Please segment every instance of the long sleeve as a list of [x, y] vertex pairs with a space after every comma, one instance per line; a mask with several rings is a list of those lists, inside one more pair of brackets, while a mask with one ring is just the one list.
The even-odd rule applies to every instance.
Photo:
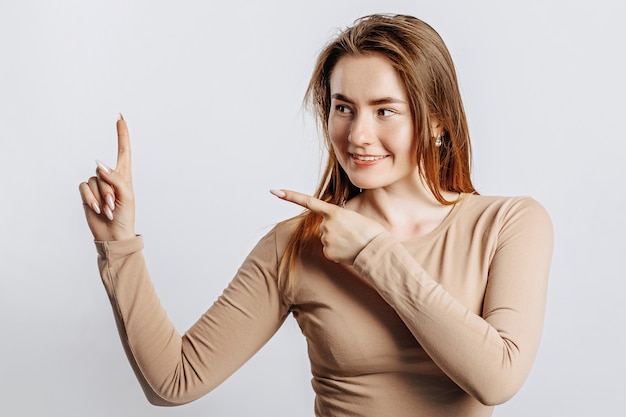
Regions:
[[552, 252], [552, 225], [544, 208], [529, 197], [509, 201], [492, 215], [481, 214], [476, 224], [470, 225], [473, 240], [479, 242], [480, 250], [475, 251], [478, 257], [488, 258], [487, 278], [470, 276], [471, 271], [464, 268], [466, 248], [452, 248], [452, 255], [441, 259], [442, 263], [455, 263], [456, 280], [485, 286], [481, 312], [466, 306], [456, 298], [410, 254], [405, 246], [388, 233], [381, 234], [363, 249], [355, 261], [354, 269], [374, 286], [383, 299], [392, 307], [434, 362], [461, 388], [484, 404], [493, 405], [506, 401], [520, 388], [531, 367], [541, 336], [549, 271]]
[[189, 402], [205, 394], [217, 386], [260, 349], [282, 324], [288, 313], [288, 307], [283, 302], [277, 287], [277, 257], [274, 233], [269, 233], [260, 241], [240, 267], [235, 277], [223, 293], [200, 319], [182, 336], [178, 334], [161, 305], [149, 276], [142, 253], [143, 241], [141, 237], [119, 242], [96, 242], [99, 256], [98, 262], [102, 279], [111, 303], [122, 343], [132, 367], [149, 401], [156, 405], [175, 405]]

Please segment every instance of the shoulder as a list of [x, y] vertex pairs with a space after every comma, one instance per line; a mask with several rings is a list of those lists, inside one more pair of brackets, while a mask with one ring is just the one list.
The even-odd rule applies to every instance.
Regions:
[[259, 241], [256, 246], [255, 251], [261, 250], [266, 252], [269, 251], [273, 251], [277, 259], [280, 259], [284, 253], [298, 224], [298, 217], [294, 217], [283, 221], [273, 226]]
[[488, 196], [480, 195], [466, 194], [461, 197], [462, 210], [466, 215], [473, 213], [480, 215], [483, 214], [490, 214], [509, 217], [518, 214], [523, 214], [527, 215], [531, 213], [547, 217], [549, 216], [545, 208], [536, 200], [529, 196]]
[[272, 277], [275, 282], [280, 281], [280, 266], [287, 246], [295, 229], [296, 223], [290, 220], [288, 220], [275, 225], [261, 237], [249, 253], [240, 268], [241, 271], [248, 271], [243, 275], [254, 276], [262, 276], [266, 278]]
[[530, 196], [497, 196], [463, 195], [460, 210], [460, 217], [466, 221], [489, 224], [501, 233], [506, 232], [530, 232], [534, 231], [546, 235], [552, 235], [552, 223], [549, 214], [542, 204]]

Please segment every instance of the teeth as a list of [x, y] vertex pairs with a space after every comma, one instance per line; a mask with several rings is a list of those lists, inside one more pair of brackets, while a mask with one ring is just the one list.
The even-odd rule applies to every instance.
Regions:
[[355, 158], [361, 161], [373, 161], [378, 160], [384, 158], [384, 156], [366, 156], [354, 155]]

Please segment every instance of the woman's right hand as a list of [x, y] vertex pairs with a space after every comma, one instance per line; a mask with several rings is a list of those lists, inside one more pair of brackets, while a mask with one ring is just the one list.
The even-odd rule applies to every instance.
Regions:
[[131, 170], [131, 158], [130, 141], [126, 122], [120, 114], [117, 124], [118, 146], [117, 163], [116, 168], [112, 169], [97, 161], [96, 175], [79, 185], [79, 189], [88, 225], [96, 241], [120, 240], [135, 237], [134, 225], [135, 219], [135, 209]]

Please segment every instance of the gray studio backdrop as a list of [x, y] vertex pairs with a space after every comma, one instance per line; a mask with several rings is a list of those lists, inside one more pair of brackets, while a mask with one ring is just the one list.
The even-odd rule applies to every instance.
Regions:
[[96, 252], [84, 220], [77, 187], [95, 171], [95, 157], [114, 165], [116, 146], [114, 122], [118, 111], [124, 113], [131, 131], [137, 204], [137, 231], [145, 235], [148, 264], [161, 299], [181, 333], [218, 297], [251, 247], [274, 223], [300, 211], [268, 194], [268, 189], [279, 187], [314, 192], [321, 156], [314, 124], [300, 105], [317, 50], [339, 28], [372, 11], [415, 14], [433, 25], [445, 39], [456, 62], [474, 143], [475, 182], [482, 194], [531, 195], [547, 206], [555, 224], [556, 240], [544, 337], [533, 371], [518, 396], [496, 409], [495, 416], [619, 416], [625, 390], [624, 273], [624, 140], [624, 10], [619, 1], [362, 1], [158, 1], [0, 0], [0, 407], [4, 416], [312, 416], [313, 400], [305, 342], [291, 317], [273, 340], [225, 384], [195, 403], [178, 408], [160, 409], [147, 404], [124, 356], [96, 266]]

